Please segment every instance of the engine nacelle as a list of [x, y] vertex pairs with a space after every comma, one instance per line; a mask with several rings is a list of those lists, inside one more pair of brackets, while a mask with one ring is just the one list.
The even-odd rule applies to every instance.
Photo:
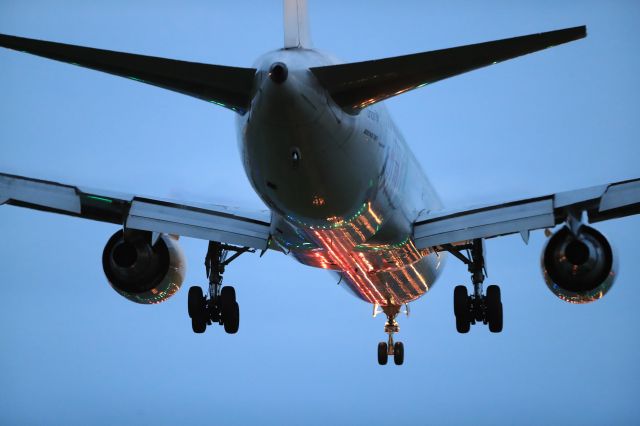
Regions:
[[151, 245], [151, 233], [146, 231], [128, 230], [124, 233], [121, 229], [111, 237], [105, 247], [102, 258], [103, 268], [111, 286], [122, 296], [134, 302], [142, 304], [154, 304], [163, 302], [176, 293], [184, 280], [186, 269], [185, 258], [175, 238], [162, 233], [155, 243]]
[[614, 254], [612, 247], [604, 236], [592, 227], [581, 225], [576, 236], [566, 225], [555, 233], [547, 242], [544, 248], [541, 261], [544, 278], [549, 289], [558, 297], [566, 302], [579, 304], [592, 302], [603, 297], [613, 285], [617, 269], [617, 259]]

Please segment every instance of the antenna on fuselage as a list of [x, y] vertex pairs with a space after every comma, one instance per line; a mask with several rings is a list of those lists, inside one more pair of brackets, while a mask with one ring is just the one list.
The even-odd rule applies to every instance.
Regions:
[[295, 48], [311, 48], [311, 42], [309, 28], [308, 10], [307, 5], [307, 0], [284, 0], [284, 46], [286, 49]]

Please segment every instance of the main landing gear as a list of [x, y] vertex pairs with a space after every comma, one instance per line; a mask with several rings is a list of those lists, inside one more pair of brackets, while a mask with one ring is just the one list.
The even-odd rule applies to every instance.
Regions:
[[[240, 315], [234, 287], [230, 286], [222, 287], [223, 275], [226, 266], [242, 254], [246, 252], [253, 252], [250, 248], [232, 246], [210, 241], [205, 261], [206, 274], [209, 280], [209, 287], [208, 296], [204, 295], [201, 287], [195, 285], [189, 289], [188, 298], [188, 312], [192, 322], [192, 328], [195, 333], [204, 333], [207, 326], [216, 323], [223, 326], [225, 331], [229, 334], [235, 334], [239, 328]], [[232, 251], [233, 255], [227, 257]]]
[[[384, 327], [384, 331], [388, 334], [388, 338], [387, 342], [379, 342], [378, 347], [377, 355], [379, 365], [387, 365], [389, 355], [393, 357], [395, 365], [402, 365], [404, 361], [404, 346], [402, 342], [394, 342], [393, 335], [399, 332], [399, 326], [396, 320], [396, 318], [400, 312], [400, 306], [396, 305], [388, 305], [386, 306], [380, 307], [387, 317], [387, 321]], [[374, 317], [376, 314], [377, 305], [374, 309]]]
[[[498, 333], [503, 330], [503, 312], [500, 288], [496, 285], [487, 286], [486, 295], [482, 295], [482, 287], [486, 274], [483, 244], [481, 239], [475, 239], [472, 243], [460, 246], [445, 245], [443, 248], [451, 253], [466, 264], [470, 273], [474, 289], [473, 294], [469, 295], [465, 286], [456, 286], [454, 290], [454, 310], [456, 321], [456, 328], [459, 333], [468, 333], [471, 325], [481, 322], [488, 325], [491, 332]], [[461, 253], [462, 249], [467, 251], [467, 256]]]

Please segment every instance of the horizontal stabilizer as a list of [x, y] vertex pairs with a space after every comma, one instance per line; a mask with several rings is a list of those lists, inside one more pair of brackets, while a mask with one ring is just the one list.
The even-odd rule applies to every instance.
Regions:
[[383, 59], [361, 62], [311, 68], [312, 72], [338, 105], [348, 112], [353, 114], [370, 105], [388, 98], [434, 82], [506, 60], [564, 43], [586, 37], [586, 26], [581, 26], [554, 31], [421, 53]]
[[0, 34], [0, 46], [124, 77], [191, 96], [220, 105], [242, 114], [249, 108], [256, 69], [232, 67], [189, 62], [78, 46]]

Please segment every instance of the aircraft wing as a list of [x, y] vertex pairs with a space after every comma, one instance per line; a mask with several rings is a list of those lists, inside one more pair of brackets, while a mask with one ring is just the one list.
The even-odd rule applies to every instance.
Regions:
[[615, 183], [510, 202], [456, 210], [423, 212], [414, 223], [413, 238], [417, 248], [435, 247], [478, 239], [485, 239], [509, 234], [520, 233], [525, 241], [528, 242], [529, 232], [536, 229], [551, 228], [566, 221], [569, 215], [579, 218], [582, 212], [586, 212], [590, 223], [636, 214], [640, 213], [640, 178]]
[[0, 173], [0, 204], [8, 204], [23, 207], [123, 225], [127, 228], [185, 236], [264, 250], [269, 244], [271, 213], [267, 211], [248, 212], [226, 206], [185, 203], [89, 189], [53, 182]]

